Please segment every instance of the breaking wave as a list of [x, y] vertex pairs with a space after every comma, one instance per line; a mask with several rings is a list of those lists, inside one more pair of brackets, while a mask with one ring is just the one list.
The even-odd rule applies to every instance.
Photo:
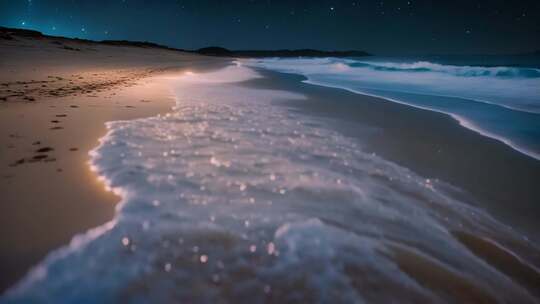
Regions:
[[324, 58], [326, 59], [258, 59], [243, 61], [249, 66], [273, 70], [281, 72], [301, 74], [307, 77], [306, 83], [345, 89], [352, 92], [380, 97], [393, 101], [450, 115], [458, 120], [460, 124], [481, 134], [498, 140], [523, 153], [540, 160], [540, 70], [534, 68], [498, 66], [492, 67], [445, 65], [424, 61], [408, 63], [398, 62], [361, 61], [352, 59]]

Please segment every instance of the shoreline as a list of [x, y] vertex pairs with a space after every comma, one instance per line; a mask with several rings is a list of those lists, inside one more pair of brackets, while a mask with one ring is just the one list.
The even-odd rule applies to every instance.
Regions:
[[[26, 116], [32, 114], [54, 120], [58, 114], [66, 117], [61, 121], [63, 129], [51, 130], [45, 119], [38, 124], [34, 119], [32, 128], [23, 133], [17, 128], [18, 143], [10, 143], [13, 148], [1, 158], [3, 163], [9, 162], [10, 167], [6, 171], [1, 188], [4, 198], [2, 222], [4, 226], [1, 233], [6, 245], [2, 249], [2, 269], [4, 274], [1, 286], [3, 290], [23, 275], [27, 267], [36, 263], [51, 251], [70, 240], [72, 236], [108, 221], [114, 214], [114, 206], [120, 201], [118, 196], [105, 190], [88, 166], [88, 151], [94, 148], [98, 141], [106, 132], [104, 120], [98, 116], [104, 114], [111, 118], [135, 118], [165, 112], [170, 108], [171, 100], [163, 96], [148, 109], [139, 110], [137, 114], [128, 112], [131, 108], [105, 109], [96, 113], [88, 113], [89, 109], [83, 109], [85, 113], [93, 116], [90, 120], [82, 121], [81, 113], [73, 112], [87, 106], [84, 100], [42, 100], [39, 105], [2, 105], [2, 123], [7, 131], [22, 121], [8, 121], [9, 117]], [[51, 159], [44, 162], [14, 164], [23, 159], [32, 159], [36, 156], [25, 156], [34, 145], [36, 150], [52, 149], [47, 156]], [[63, 109], [47, 107], [52, 103], [69, 103], [70, 113]], [[120, 93], [115, 98], [126, 107], [134, 103]], [[70, 134], [66, 134], [66, 129], [81, 128], [85, 128], [87, 134], [82, 136], [70, 130]], [[21, 242], [20, 235], [26, 235], [31, 243]], [[33, 186], [32, 194], [23, 189]], [[34, 210], [37, 214], [29, 215], [29, 210]], [[24, 143], [19, 142], [27, 138]], [[46, 230], [46, 235], [41, 234]]]
[[[540, 154], [520, 146], [508, 138], [494, 134], [478, 126], [473, 122], [459, 115], [443, 111], [409, 103], [392, 98], [368, 93], [351, 89], [346, 87], [334, 86], [306, 79], [303, 83], [344, 90], [348, 91], [355, 94], [363, 95], [381, 99], [423, 110], [435, 112], [449, 116], [458, 122], [461, 126], [488, 138], [497, 140], [510, 147], [516, 151], [534, 159], [540, 161]], [[524, 111], [525, 110], [516, 109], [503, 105], [492, 103], [485, 101], [474, 100], [474, 101], [484, 103], [493, 106], [505, 108], [509, 110], [529, 113], [533, 114], [537, 114], [539, 113]], [[439, 96], [441, 97], [460, 98], [462, 97], [448, 96]], [[305, 76], [300, 74], [296, 74], [300, 76]]]
[[[63, 246], [49, 254], [46, 259], [41, 261], [37, 268], [34, 268], [30, 274], [26, 276], [24, 280], [19, 282], [22, 285], [16, 285], [13, 295], [16, 299], [18, 291], [23, 298], [27, 295], [24, 294], [26, 288], [33, 291], [37, 287], [41, 286], [46, 288], [50, 287], [54, 290], [54, 283], [47, 282], [47, 278], [40, 275], [51, 269], [53, 274], [57, 271], [70, 273], [70, 267], [64, 267], [70, 265], [70, 258], [69, 254], [74, 250], [81, 249], [81, 255], [83, 260], [78, 260], [81, 258], [71, 256], [71, 266], [74, 260], [81, 262], [81, 269], [86, 269], [90, 273], [96, 274], [90, 261], [92, 256], [99, 252], [99, 248], [105, 248], [112, 250], [113, 255], [108, 257], [105, 252], [98, 260], [98, 265], [103, 268], [109, 269], [126, 270], [121, 266], [107, 266], [108, 258], [115, 257], [115, 253], [124, 252], [125, 249], [135, 253], [135, 247], [130, 247], [127, 245], [136, 246], [138, 253], [142, 248], [150, 249], [150, 252], [164, 255], [159, 258], [159, 263], [155, 264], [155, 261], [150, 261], [151, 274], [159, 275], [174, 267], [180, 266], [184, 267], [194, 261], [188, 258], [192, 255], [187, 255], [187, 263], [182, 263], [178, 261], [167, 264], [168, 252], [185, 247], [184, 241], [191, 239], [186, 235], [186, 239], [182, 238], [182, 242], [178, 244], [167, 242], [167, 250], [162, 250], [158, 249], [154, 252], [153, 246], [145, 246], [153, 243], [153, 240], [160, 240], [165, 235], [161, 235], [159, 229], [159, 220], [163, 214], [170, 214], [171, 210], [167, 210], [167, 200], [163, 201], [160, 197], [161, 205], [166, 210], [156, 210], [154, 216], [158, 216], [157, 220], [150, 215], [149, 223], [154, 222], [156, 226], [151, 234], [146, 235], [148, 238], [138, 236], [139, 229], [144, 229], [135, 224], [135, 230], [129, 231], [130, 221], [123, 222], [117, 216], [110, 221], [76, 236], [68, 246]], [[447, 241], [454, 245], [453, 240], [466, 247], [462, 248], [458, 246], [459, 250], [473, 250], [475, 257], [483, 260], [494, 267], [501, 272], [518, 281], [531, 291], [531, 296], [536, 296], [535, 283], [538, 277], [537, 274], [538, 257], [534, 242], [528, 242], [521, 240], [520, 236], [516, 235], [513, 230], [504, 224], [500, 227], [494, 219], [494, 230], [483, 230], [482, 225], [474, 226], [474, 217], [481, 223], [488, 223], [493, 220], [489, 213], [485, 213], [481, 210], [472, 207], [470, 210], [477, 210], [477, 216], [472, 216], [473, 223], [470, 224], [479, 229], [470, 231], [466, 220], [461, 228], [452, 229], [448, 231], [451, 236]], [[420, 283], [436, 293], [441, 290], [449, 292], [457, 299], [464, 301], [472, 299], [485, 299], [493, 301], [499, 297], [496, 292], [492, 294], [482, 289], [482, 286], [478, 285], [476, 281], [469, 281], [459, 270], [457, 274], [449, 268], [437, 263], [429, 257], [429, 254], [425, 255], [410, 248], [415, 248], [415, 244], [411, 244], [412, 247], [404, 246], [398, 241], [392, 245], [389, 245], [396, 264], [400, 271], [407, 274], [411, 278]], [[314, 109], [304, 108], [295, 103], [307, 103], [302, 106], [314, 106], [319, 101], [325, 102], [324, 96], [333, 96], [343, 102], [347, 102], [347, 100], [335, 90], [316, 91], [318, 94], [322, 92], [322, 96], [317, 96], [313, 94], [302, 95], [309, 99], [299, 98], [295, 99], [299, 90], [295, 90], [283, 89], [287, 84], [294, 85], [298, 77], [289, 77], [279, 78], [283, 75], [271, 75], [271, 73], [266, 75], [266, 78], [258, 78], [243, 82], [239, 82], [238, 85], [243, 86], [252, 86], [255, 82], [266, 90], [269, 89], [276, 89], [286, 93], [280, 98], [272, 98], [272, 103], [266, 102], [260, 105], [252, 104], [252, 106], [273, 107], [279, 108], [278, 111], [283, 112], [287, 116], [287, 111], [297, 111], [293, 115], [292, 119], [296, 121], [306, 119], [311, 123], [322, 129], [327, 129], [331, 132], [343, 133], [343, 125], [337, 125], [340, 121], [333, 120], [333, 117], [326, 117], [322, 120], [318, 115], [312, 116], [313, 112], [309, 111]], [[194, 96], [193, 100], [186, 101], [188, 109], [190, 107], [189, 103], [192, 102], [194, 106], [204, 102], [207, 98], [212, 102], [224, 103], [226, 105], [230, 105], [227, 101], [231, 102], [231, 96], [216, 94], [210, 96], [200, 92], [196, 94], [197, 90], [191, 90], [188, 85], [185, 90], [179, 91], [184, 93], [178, 93], [185, 98], [190, 98]], [[319, 214], [316, 221], [308, 220], [307, 223], [313, 224], [317, 222], [317, 226], [310, 226], [312, 229], [316, 227], [327, 227], [330, 231], [334, 231], [333, 225], [341, 227], [338, 220], [340, 217], [338, 211], [338, 216], [334, 218], [331, 211], [328, 215], [324, 212]], [[103, 171], [103, 175], [106, 184], [108, 183], [107, 178], [111, 178], [112, 181], [116, 181], [119, 187], [130, 186], [129, 180], [126, 185], [123, 180], [118, 180], [118, 177], [130, 172], [119, 173], [115, 167], [116, 162], [105, 162], [106, 166], [100, 168], [108, 168], [112, 171]], [[108, 156], [117, 154], [116, 160], [122, 161], [124, 156], [118, 153], [124, 151], [129, 161], [129, 153], [125, 150], [126, 146], [122, 145], [118, 146], [120, 150], [116, 151], [116, 142], [113, 137], [108, 139], [107, 136], [101, 138], [102, 142], [109, 141], [108, 148], [113, 150], [108, 150], [111, 154], [107, 153]], [[138, 276], [130, 278], [128, 270], [126, 282], [128, 282], [128, 286], [139, 286], [145, 282], [149, 278], [153, 278], [153, 275], [140, 277]], [[128, 200], [135, 199], [130, 206], [137, 206], [145, 208], [148, 203], [143, 200], [136, 200], [137, 195], [133, 196], [128, 195], [123, 198]], [[213, 247], [207, 247], [202, 251], [210, 255], [205, 255], [205, 259], [203, 263], [206, 263], [209, 256], [212, 261], [220, 256], [218, 252], [210, 250]], [[195, 234], [191, 240], [196, 242], [190, 245], [204, 243], [204, 234]], [[61, 284], [69, 288], [71, 284], [69, 276], [63, 275], [59, 277], [64, 280]], [[85, 271], [76, 271], [74, 283], [85, 276]], [[124, 257], [133, 262], [137, 261], [137, 256], [144, 257], [145, 253], [136, 255], [131, 255]], [[357, 96], [356, 100], [360, 99], [365, 102], [374, 101], [374, 100], [365, 96]], [[216, 236], [213, 232], [210, 236], [210, 243], [215, 245]], [[342, 138], [347, 142], [351, 141], [355, 142], [359, 139], [345, 139], [351, 135], [349, 134]], [[126, 140], [125, 142], [129, 147], [137, 142]], [[144, 267], [146, 261], [138, 260], [142, 263], [135, 263], [140, 267]], [[446, 193], [446, 188], [439, 189], [439, 183], [436, 183], [436, 188]], [[236, 93], [243, 88], [230, 88]], [[425, 113], [425, 111], [414, 111], [410, 112], [419, 115], [418, 113]], [[29, 297], [35, 296], [39, 298], [40, 294], [31, 294], [30, 292]], [[190, 149], [191, 143], [186, 146], [182, 150]], [[237, 99], [239, 95], [233, 94], [233, 101]], [[420, 199], [422, 202], [422, 194], [418, 197], [413, 197], [413, 199]], [[241, 109], [242, 105], [246, 105], [249, 110], [249, 104], [239, 103]], [[291, 224], [287, 221], [285, 225], [279, 227], [287, 227]], [[163, 150], [158, 149], [157, 155], [161, 155]], [[159, 146], [159, 141], [149, 141]], [[119, 135], [118, 140], [123, 143], [123, 138]], [[291, 192], [298, 191], [293, 188], [286, 191]], [[85, 292], [80, 291], [79, 296], [84, 296]], [[175, 280], [175, 277], [168, 277], [167, 280]], [[62, 267], [63, 257], [67, 257]], [[354, 132], [362, 128], [353, 128]], [[177, 222], [178, 227], [182, 227], [182, 224]], [[524, 299], [530, 295], [523, 294]], [[392, 238], [385, 240], [391, 243]], [[131, 162], [131, 166], [139, 164]], [[521, 260], [520, 256], [526, 258], [526, 260]], [[514, 268], [519, 269], [518, 272], [513, 271]], [[221, 157], [228, 159], [226, 154]], [[191, 206], [196, 210], [200, 207]], [[89, 244], [89, 248], [85, 249], [86, 244]], [[179, 112], [183, 108], [179, 105]], [[202, 215], [202, 222], [206, 216]], [[299, 223], [306, 224], [306, 220]], [[165, 266], [161, 266], [161, 262], [165, 263]], [[102, 287], [107, 285], [96, 284]], [[129, 217], [129, 209], [128, 213], [124, 215]], [[204, 82], [200, 87], [205, 87]], [[191, 152], [187, 151], [186, 157]], [[195, 214], [193, 219], [198, 219]], [[514, 255], [514, 250], [519, 253]], [[261, 114], [259, 117], [267, 117]], [[399, 200], [395, 200], [399, 206]], [[201, 267], [198, 271], [204, 271]], [[138, 216], [136, 211], [133, 215]], [[215, 93], [221, 91], [210, 91]], [[266, 100], [263, 98], [257, 101]], [[153, 145], [147, 145], [145, 146], [152, 147]], [[264, 90], [260, 92], [264, 95]], [[199, 117], [195, 115], [195, 120]], [[183, 206], [190, 210], [188, 206]], [[163, 224], [167, 226], [167, 221]], [[359, 230], [358, 234], [363, 234]], [[428, 279], [433, 276], [436, 278]], [[121, 123], [120, 130], [123, 127]], [[181, 281], [172, 281], [176, 283]], [[251, 113], [257, 114], [256, 111]], [[391, 192], [394, 190], [387, 189]], [[121, 204], [116, 207], [120, 208]], [[273, 86], [265, 86], [271, 84]], [[188, 115], [190, 112], [184, 113]], [[446, 209], [442, 206], [442, 210]], [[168, 269], [166, 265], [170, 265]], [[85, 267], [91, 267], [93, 268], [83, 268]], [[178, 271], [182, 271], [179, 267]], [[237, 83], [232, 86], [237, 86]], [[112, 164], [112, 167], [107, 166]], [[412, 171], [411, 174], [415, 175]]]
[[[258, 68], [254, 68], [266, 78], [252, 80], [244, 84], [249, 87], [285, 90], [306, 95], [306, 100], [283, 101], [283, 105], [293, 110], [323, 118], [334, 128], [347, 136], [359, 139], [367, 152], [375, 153], [426, 178], [440, 180], [458, 188], [463, 193], [459, 193], [468, 203], [480, 207], [513, 229], [538, 242], [535, 232], [540, 228], [536, 220], [540, 207], [535, 204], [535, 198], [540, 197], [540, 189], [534, 186], [534, 181], [540, 180], [540, 163], [534, 158], [524, 154], [495, 139], [481, 135], [477, 132], [463, 126], [454, 118], [447, 114], [391, 101], [383, 98], [358, 93], [345, 89], [306, 83], [306, 77], [300, 74], [284, 73]], [[356, 126], [371, 128], [371, 132], [357, 134]], [[328, 101], [339, 100], [336, 104]]]
[[[11, 100], [0, 104], [1, 137], [6, 139], [0, 150], [0, 159], [8, 169], [0, 178], [0, 187], [4, 202], [0, 206], [1, 237], [4, 242], [0, 249], [0, 294], [18, 282], [24, 284], [19, 278], [40, 276], [40, 266], [114, 228], [117, 222], [117, 211], [128, 198], [120, 189], [112, 188], [106, 176], [97, 172], [92, 155], [108, 135], [107, 122], [145, 118], [170, 112], [178, 97], [172, 90], [166, 76], [218, 69], [231, 65], [231, 61], [170, 51], [107, 46], [95, 53], [72, 53], [64, 50], [56, 55], [75, 55], [67, 60], [75, 66], [65, 67], [62, 58], [33, 57], [44, 52], [40, 48], [11, 53], [13, 63], [0, 76], [1, 94], [2, 100]], [[321, 122], [324, 127], [360, 144], [362, 152], [372, 153], [429, 180], [442, 181], [445, 185], [440, 190], [476, 207], [498, 220], [520, 237], [516, 239], [495, 235], [487, 235], [494, 243], [482, 243], [482, 235], [463, 235], [464, 231], [454, 231], [462, 244], [475, 250], [482, 259], [493, 258], [493, 253], [508, 258], [505, 251], [492, 249], [499, 243], [506, 244], [515, 241], [532, 265], [524, 264], [526, 272], [540, 264], [540, 256], [535, 249], [537, 240], [534, 233], [539, 227], [535, 220], [540, 208], [534, 201], [540, 194], [540, 189], [535, 188], [534, 181], [540, 180], [540, 163], [518, 152], [497, 140], [483, 136], [465, 127], [451, 115], [345, 89], [311, 84], [301, 75], [275, 72], [249, 67], [264, 77], [238, 82], [238, 86], [282, 91], [306, 98], [285, 97], [274, 101], [281, 110], [295, 112]], [[36, 61], [20, 66], [14, 64], [26, 55]], [[113, 60], [105, 59], [114, 56], [124, 61], [119, 65]], [[507, 263], [519, 265], [520, 261], [511, 260]], [[188, 88], [185, 95], [195, 94]], [[218, 101], [224, 96], [214, 95]], [[413, 276], [423, 276], [413, 271]]]
[[5, 168], [0, 178], [0, 191], [3, 197], [0, 206], [0, 237], [3, 241], [0, 247], [0, 294], [19, 280], [34, 265], [55, 249], [69, 243], [73, 236], [110, 221], [121, 198], [111, 192], [107, 192], [95, 173], [90, 170], [88, 152], [95, 148], [99, 140], [108, 132], [104, 124], [109, 121], [149, 117], [169, 112], [176, 102], [164, 81], [160, 77], [185, 71], [210, 70], [229, 64], [227, 60], [188, 54], [175, 51], [147, 48], [92, 45], [92, 50], [82, 49], [88, 45], [69, 42], [82, 50], [77, 52], [58, 48], [55, 44], [44, 44], [48, 40], [21, 39], [0, 44], [0, 54], [3, 58], [0, 76], [0, 97], [4, 100], [0, 104], [0, 137], [4, 139], [0, 148], [0, 161]]
[[[108, 222], [114, 217], [115, 209], [122, 198], [115, 193], [107, 191], [95, 172], [91, 171], [88, 152], [96, 148], [99, 139], [106, 135], [107, 131], [105, 125], [107, 121], [148, 117], [167, 112], [174, 106], [174, 99], [166, 94], [159, 95], [158, 90], [166, 88], [154, 82], [152, 90], [138, 90], [137, 86], [115, 90], [119, 106], [92, 110], [85, 104], [89, 100], [42, 100], [39, 106], [34, 104], [20, 107], [7, 105], [2, 105], [2, 124], [7, 127], [20, 122], [8, 121], [8, 116], [17, 116], [20, 112], [27, 116], [32, 113], [52, 119], [57, 115], [68, 115], [62, 122], [62, 129], [51, 130], [41, 122], [41, 126], [34, 122], [33, 127], [41, 130], [27, 130], [8, 154], [1, 158], [3, 162], [13, 165], [15, 158], [28, 154], [33, 142], [41, 142], [35, 149], [44, 149], [51, 148], [51, 159], [44, 162], [26, 163], [9, 167], [4, 176], [4, 182], [0, 186], [4, 200], [1, 220], [3, 227], [1, 237], [4, 242], [1, 265], [3, 274], [0, 286], [2, 290], [11, 285], [24, 275], [31, 265], [35, 264], [52, 251], [69, 242], [73, 236]], [[46, 107], [51, 103], [68, 103], [72, 113], [54, 108]], [[83, 136], [75, 128], [86, 128]], [[139, 100], [151, 100], [143, 105]], [[25, 235], [28, 241], [21, 240], [21, 235]], [[90, 115], [92, 118], [84, 118], [80, 115]], [[32, 192], [24, 191], [33, 186]], [[143, 91], [153, 92], [145, 96]], [[53, 114], [60, 111], [68, 114]], [[147, 89], [149, 85], [141, 85]]]

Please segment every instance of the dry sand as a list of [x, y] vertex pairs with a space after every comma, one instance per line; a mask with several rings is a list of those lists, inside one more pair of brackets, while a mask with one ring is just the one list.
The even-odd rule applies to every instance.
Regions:
[[12, 40], [0, 39], [0, 152], [0, 241], [0, 292], [13, 283], [51, 250], [67, 243], [73, 235], [103, 223], [112, 218], [119, 197], [105, 190], [88, 166], [89, 151], [98, 145], [98, 139], [106, 133], [105, 122], [151, 116], [166, 112], [175, 104], [161, 77], [167, 73], [179, 73], [183, 71], [218, 68], [227, 64], [225, 60], [162, 49], [125, 46], [110, 46], [93, 43], [41, 37], [16, 37]]

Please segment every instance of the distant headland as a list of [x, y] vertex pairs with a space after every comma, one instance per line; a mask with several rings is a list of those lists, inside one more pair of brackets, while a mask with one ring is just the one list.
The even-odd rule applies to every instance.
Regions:
[[287, 49], [279, 50], [229, 50], [225, 48], [215, 46], [192, 50], [180, 49], [145, 41], [113, 40], [107, 40], [97, 41], [85, 39], [60, 37], [46, 35], [38, 31], [32, 30], [14, 28], [0, 27], [0, 39], [7, 40], [13, 40], [17, 37], [22, 37], [38, 39], [41, 38], [60, 38], [63, 40], [70, 40], [80, 42], [94, 43], [110, 45], [139, 47], [148, 48], [158, 48], [186, 52], [199, 54], [208, 56], [229, 57], [257, 58], [264, 57], [358, 57], [369, 56], [372, 55], [364, 51], [353, 50], [341, 51], [327, 51], [311, 49], [299, 49], [291, 50]]
[[280, 50], [230, 50], [220, 47], [208, 47], [196, 50], [195, 52], [204, 55], [230, 57], [251, 57], [249, 58], [258, 57], [358, 57], [369, 56], [372, 54], [362, 51], [355, 50], [341, 51], [326, 51], [311, 49], [302, 49], [290, 50], [286, 49]]

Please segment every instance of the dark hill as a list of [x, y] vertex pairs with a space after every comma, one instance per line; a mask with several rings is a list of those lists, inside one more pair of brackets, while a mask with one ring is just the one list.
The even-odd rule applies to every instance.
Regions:
[[357, 57], [370, 56], [368, 52], [352, 50], [346, 51], [326, 51], [310, 49], [306, 49], [290, 50], [286, 49], [282, 50], [230, 50], [220, 47], [208, 47], [200, 49], [194, 52], [201, 54], [213, 56], [234, 57], [248, 57], [252, 58], [254, 57], [258, 58], [263, 57]]
[[150, 48], [159, 48], [171, 50], [181, 51], [185, 51], [185, 50], [173, 48], [166, 46], [150, 42], [144, 41], [138, 41], [118, 40], [104, 40], [99, 42], [106, 45], [125, 46], [141, 47]]
[[204, 55], [215, 56], [226, 56], [224, 57], [234, 56], [232, 52], [230, 50], [220, 47], [205, 47], [207, 48], [202, 48], [195, 51], [196, 53]]
[[42, 32], [31, 30], [21, 29], [11, 28], [1, 27], [0, 25], [0, 38], [2, 39], [11, 40], [15, 39], [12, 37], [15, 36], [30, 38], [40, 38], [45, 36], [41, 33]]
[[110, 45], [115, 46], [125, 46], [149, 48], [158, 48], [176, 51], [190, 52], [208, 56], [231, 57], [253, 58], [270, 57], [355, 57], [370, 56], [368, 52], [354, 50], [344, 51], [326, 51], [310, 49], [305, 49], [291, 50], [287, 49], [279, 50], [236, 50], [232, 51], [224, 48], [215, 46], [203, 48], [192, 51], [178, 49], [150, 42], [144, 41], [110, 40], [98, 41], [76, 38], [70, 38], [45, 35], [38, 31], [23, 29], [0, 27], [0, 40], [14, 40], [18, 38], [24, 38], [39, 39], [50, 38], [65, 42], [70, 41], [81, 43]]

